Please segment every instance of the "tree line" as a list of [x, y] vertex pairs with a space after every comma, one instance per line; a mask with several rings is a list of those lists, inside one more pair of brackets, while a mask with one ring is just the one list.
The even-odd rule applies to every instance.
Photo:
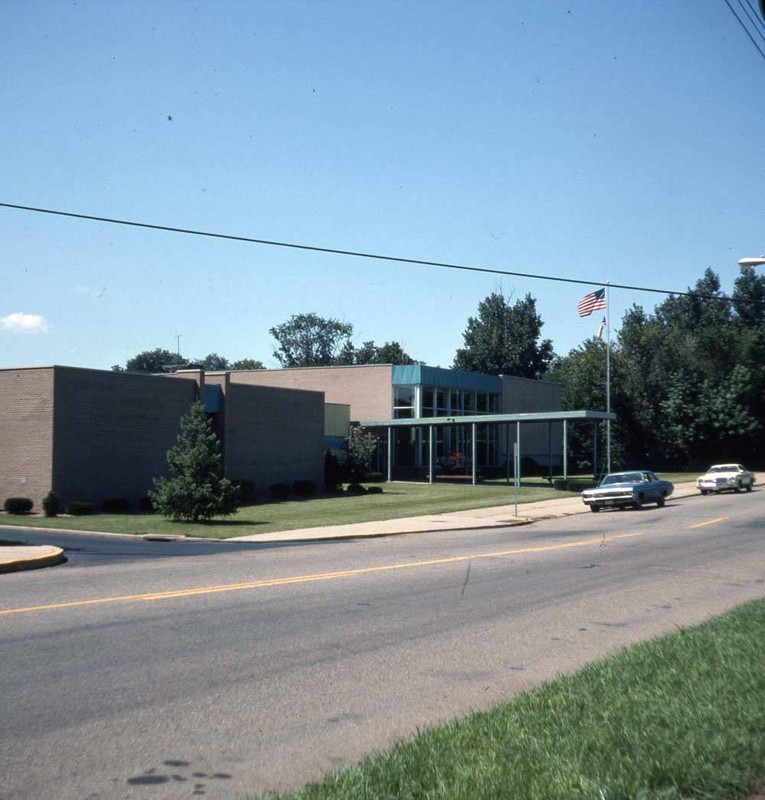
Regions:
[[[687, 296], [670, 296], [650, 313], [635, 304], [625, 314], [611, 349], [611, 406], [618, 418], [612, 426], [612, 460], [618, 465], [654, 467], [706, 467], [711, 462], [737, 462], [765, 466], [765, 277], [756, 275], [752, 268], [745, 268], [737, 278], [730, 298], [721, 294], [719, 277], [708, 268]], [[605, 408], [605, 343], [593, 337], [557, 361], [545, 377], [562, 382], [564, 408]], [[578, 425], [573, 432], [572, 448], [579, 453], [591, 453], [593, 430]], [[585, 455], [578, 462], [580, 468], [590, 467]]]
[[[731, 297], [724, 297], [718, 275], [708, 268], [687, 295], [669, 297], [649, 313], [637, 303], [627, 310], [611, 343], [611, 406], [618, 419], [612, 426], [612, 462], [614, 466], [679, 467], [704, 466], [711, 461], [736, 461], [765, 466], [765, 278], [744, 267], [736, 281]], [[479, 303], [476, 316], [468, 319], [463, 335], [463, 346], [456, 351], [452, 366], [457, 369], [556, 381], [563, 385], [563, 409], [606, 409], [606, 343], [594, 336], [563, 356], [555, 354], [552, 341], [542, 337], [543, 322], [531, 294], [516, 300], [494, 291]], [[281, 367], [423, 363], [409, 355], [398, 341], [353, 343], [353, 324], [304, 312], [268, 330], [275, 341], [273, 356]], [[160, 372], [191, 366], [213, 369], [263, 369], [262, 361], [249, 358], [231, 362], [215, 353], [196, 360], [185, 360], [180, 354], [160, 349], [140, 353], [115, 371]], [[571, 454], [577, 469], [589, 470], [594, 431], [590, 426], [572, 426], [569, 437]]]

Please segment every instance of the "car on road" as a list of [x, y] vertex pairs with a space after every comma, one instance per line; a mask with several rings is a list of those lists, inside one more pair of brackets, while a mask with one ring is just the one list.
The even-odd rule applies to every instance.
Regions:
[[645, 503], [656, 503], [658, 507], [663, 507], [667, 498], [674, 492], [674, 486], [671, 482], [659, 479], [653, 472], [645, 470], [608, 473], [596, 488], [585, 490], [582, 494], [582, 499], [592, 512], [598, 512], [602, 509], [610, 507], [622, 508], [631, 507], [639, 510]]
[[734, 492], [751, 491], [755, 481], [755, 475], [740, 464], [718, 464], [710, 467], [704, 475], [699, 477], [696, 482], [697, 487], [703, 495], [713, 492], [717, 492], [729, 490]]

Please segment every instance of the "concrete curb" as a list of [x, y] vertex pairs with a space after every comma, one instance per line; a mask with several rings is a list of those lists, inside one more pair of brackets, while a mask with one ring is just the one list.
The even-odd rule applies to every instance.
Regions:
[[10, 551], [15, 550], [19, 551], [19, 557], [0, 561], [0, 574], [18, 571], [44, 568], [56, 565], [66, 560], [63, 549], [56, 546], [46, 545], [44, 546], [14, 546], [5, 550]]
[[[474, 510], [470, 512], [450, 512], [428, 515], [428, 524], [413, 521], [423, 519], [414, 517], [392, 520], [282, 531], [225, 538], [177, 535], [173, 534], [132, 534], [59, 528], [8, 525], [0, 522], [4, 528], [22, 531], [53, 532], [127, 537], [159, 542], [190, 541], [226, 543], [272, 543], [336, 541], [346, 539], [356, 540], [431, 532], [445, 532], [469, 529], [475, 530], [528, 525], [540, 521], [588, 513], [590, 508], [582, 504], [578, 495], [562, 498], [519, 504], [518, 511], [531, 511], [536, 504], [538, 513], [516, 517], [510, 516], [514, 507], [509, 505]], [[671, 499], [676, 500], [694, 496], [701, 497], [693, 481], [675, 484], [675, 491]], [[358, 530], [362, 526], [373, 526], [384, 528], [379, 530]], [[400, 529], [390, 529], [396, 522], [403, 523]], [[435, 518], [442, 518], [442, 525], [435, 523]]]

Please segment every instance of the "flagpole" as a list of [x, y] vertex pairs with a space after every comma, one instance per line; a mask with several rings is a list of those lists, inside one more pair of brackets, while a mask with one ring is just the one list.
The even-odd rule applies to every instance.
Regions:
[[[610, 415], [611, 407], [610, 382], [610, 352], [611, 348], [610, 333], [610, 310], [609, 285], [608, 282], [605, 289], [606, 309], [606, 325], [607, 337], [606, 360], [606, 410]], [[611, 422], [610, 418], [606, 420], [606, 454], [607, 472], [611, 473]]]

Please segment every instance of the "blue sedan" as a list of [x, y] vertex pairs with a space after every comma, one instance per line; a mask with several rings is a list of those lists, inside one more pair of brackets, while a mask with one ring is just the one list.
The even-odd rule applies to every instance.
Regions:
[[673, 493], [674, 487], [671, 482], [659, 479], [653, 472], [645, 470], [607, 474], [596, 488], [587, 490], [582, 493], [582, 499], [592, 512], [597, 512], [606, 507], [632, 507], [639, 510], [644, 503], [655, 503], [659, 507], [663, 507], [667, 498]]

